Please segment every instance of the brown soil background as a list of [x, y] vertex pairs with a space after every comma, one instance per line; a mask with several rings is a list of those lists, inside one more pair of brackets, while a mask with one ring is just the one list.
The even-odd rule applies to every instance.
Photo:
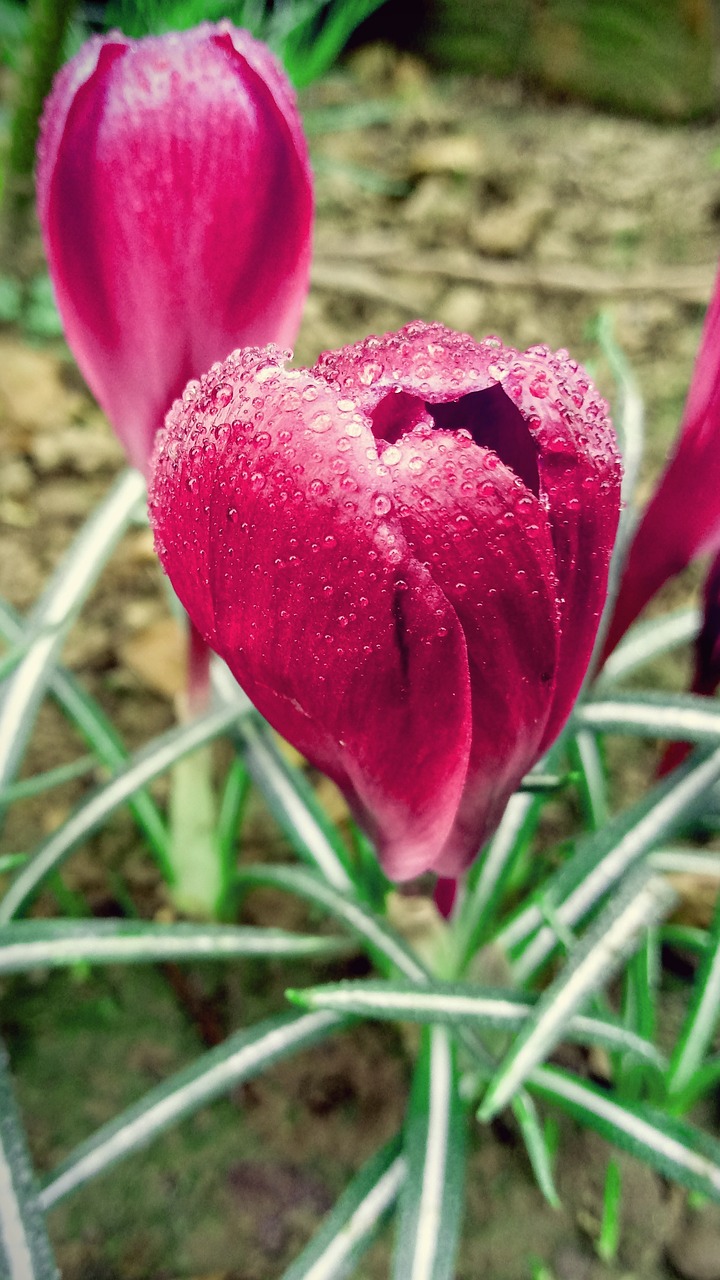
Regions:
[[[521, 348], [540, 341], [567, 348], [591, 364], [608, 394], [613, 393], [591, 333], [599, 310], [608, 310], [646, 398], [649, 438], [643, 497], [676, 431], [713, 277], [720, 220], [720, 139], [716, 125], [666, 126], [627, 121], [574, 105], [541, 100], [511, 84], [435, 77], [419, 62], [376, 46], [303, 97], [317, 179], [318, 217], [313, 285], [296, 355], [311, 364], [322, 349], [395, 328], [420, 315], [481, 336], [494, 332]], [[407, 1042], [390, 1029], [367, 1025], [285, 1065], [202, 1113], [78, 1194], [50, 1214], [50, 1230], [67, 1280], [267, 1280], [278, 1276], [360, 1163], [401, 1124], [410, 1064]], [[0, 1014], [37, 1165], [47, 1170], [94, 1128], [198, 1053], [203, 1041], [283, 1007], [283, 988], [350, 971], [255, 965], [196, 968], [181, 980], [153, 970], [41, 975], [0, 984]], [[558, 1169], [565, 1207], [554, 1213], [540, 1199], [513, 1130], [503, 1124], [477, 1136], [469, 1168], [467, 1230], [457, 1272], [459, 1280], [600, 1280], [720, 1277], [720, 1218], [710, 1209], [699, 1215], [649, 1172], [624, 1157], [623, 1229], [617, 1262], [603, 1265], [594, 1252], [608, 1149], [599, 1141], [565, 1131]], [[39, 346], [15, 331], [0, 332], [0, 591], [21, 611], [30, 607], [71, 538], [123, 464], [121, 452], [62, 344]], [[66, 647], [63, 659], [107, 709], [129, 747], [138, 746], [173, 722], [172, 696], [181, 686], [182, 660], [147, 528], [132, 529], [104, 573]], [[66, 890], [81, 892], [97, 914], [117, 914], [123, 886], [145, 917], [167, 910], [162, 887], [128, 817], [120, 814], [97, 840], [73, 856], [62, 874]], [[27, 850], [64, 818], [85, 784], [75, 783], [39, 801], [14, 805], [3, 835], [3, 850]], [[24, 770], [29, 774], [72, 760], [83, 749], [54, 706], [44, 705]], [[265, 893], [249, 901], [244, 918], [293, 927], [308, 924], [304, 913], [291, 902]], [[258, 804], [251, 811], [241, 856], [287, 856], [278, 836]], [[379, 1243], [357, 1273], [368, 1280], [388, 1275], [388, 1245]], [[627, 787], [644, 772], [647, 751], [624, 760]], [[36, 910], [56, 910], [49, 894]]]

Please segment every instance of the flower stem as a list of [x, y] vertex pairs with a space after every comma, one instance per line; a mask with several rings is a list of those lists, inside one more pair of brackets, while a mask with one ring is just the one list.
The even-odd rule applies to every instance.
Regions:
[[[169, 857], [172, 869], [171, 895], [175, 906], [185, 915], [207, 919], [218, 919], [222, 917], [229, 887], [227, 862], [218, 829], [218, 806], [212, 779], [212, 747], [205, 746], [177, 763], [172, 771], [169, 813], [170, 836]], [[192, 720], [208, 711], [211, 698], [210, 673], [210, 650], [195, 626], [189, 621], [188, 633], [186, 688], [182, 718]]]

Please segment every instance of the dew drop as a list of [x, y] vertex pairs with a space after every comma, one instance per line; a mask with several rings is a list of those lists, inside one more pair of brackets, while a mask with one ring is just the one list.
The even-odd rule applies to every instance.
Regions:
[[374, 501], [374, 510], [376, 514], [381, 516], [389, 513], [391, 509], [392, 505], [390, 498], [383, 494], [378, 494]]
[[313, 431], [317, 433], [323, 433], [328, 431], [332, 425], [332, 417], [327, 411], [319, 411], [310, 419], [310, 426]]
[[231, 386], [227, 383], [221, 383], [215, 389], [213, 393], [213, 400], [217, 407], [224, 407], [231, 403], [233, 396], [233, 391]]

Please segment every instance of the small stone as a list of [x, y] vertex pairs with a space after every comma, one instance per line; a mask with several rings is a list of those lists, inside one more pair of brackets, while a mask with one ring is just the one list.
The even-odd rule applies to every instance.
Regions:
[[31, 446], [31, 454], [39, 471], [46, 474], [61, 470], [69, 469], [81, 475], [90, 475], [103, 470], [114, 470], [122, 462], [123, 456], [120, 446], [110, 434], [74, 426], [51, 432], [44, 432], [33, 439]]
[[481, 139], [475, 135], [460, 134], [430, 138], [424, 141], [414, 148], [410, 157], [409, 166], [411, 173], [422, 175], [442, 173], [466, 176], [476, 176], [482, 173], [487, 165], [486, 151]]
[[705, 1205], [699, 1212], [689, 1211], [667, 1247], [667, 1257], [677, 1274], [684, 1280], [720, 1280], [720, 1205]]
[[551, 211], [551, 206], [541, 192], [491, 210], [475, 219], [471, 227], [472, 240], [480, 251], [490, 256], [507, 257], [519, 257], [528, 252]]
[[487, 312], [486, 298], [481, 290], [469, 285], [452, 286], [444, 295], [437, 309], [437, 316], [440, 321], [452, 329], [477, 336], [484, 323]]

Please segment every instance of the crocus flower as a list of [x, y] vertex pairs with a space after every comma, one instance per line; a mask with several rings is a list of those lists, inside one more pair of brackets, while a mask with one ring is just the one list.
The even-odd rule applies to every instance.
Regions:
[[604, 647], [604, 656], [609, 654], [645, 605], [667, 580], [682, 570], [697, 556], [720, 549], [720, 275], [719, 271], [707, 314], [677, 443], [651, 500], [634, 534]]
[[268, 48], [227, 22], [135, 41], [117, 33], [91, 39], [59, 74], [45, 108], [38, 166], [39, 213], [49, 267], [68, 342], [87, 381], [134, 463], [144, 469], [164, 414], [187, 381], [240, 345], [294, 341], [307, 289], [312, 218], [312, 189], [305, 141], [290, 85]]
[[482, 342], [418, 321], [395, 333], [323, 355], [312, 369], [285, 370], [285, 354], [274, 347], [239, 351], [186, 389], [158, 439], [151, 485], [151, 517], [161, 560], [194, 623], [231, 669], [259, 710], [300, 752], [334, 779], [375, 840], [387, 873], [403, 880], [430, 869], [452, 878], [473, 858], [519, 781], [559, 731], [573, 703], [590, 654], [603, 600], [619, 509], [619, 461], [606, 407], [576, 363], [541, 346], [520, 355], [493, 337]]

